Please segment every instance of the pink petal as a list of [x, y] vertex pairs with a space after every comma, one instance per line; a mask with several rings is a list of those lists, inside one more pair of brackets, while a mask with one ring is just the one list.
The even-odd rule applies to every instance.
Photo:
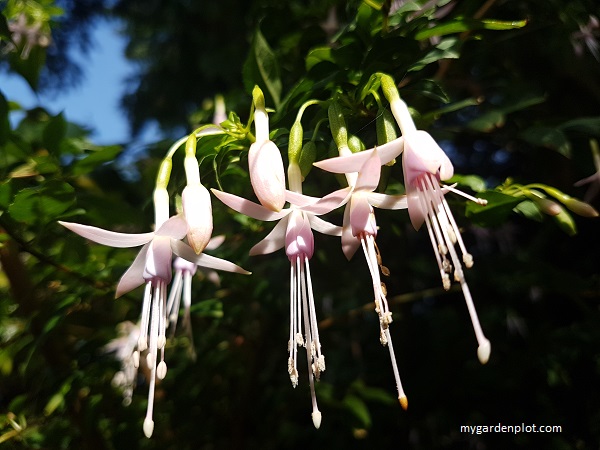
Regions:
[[275, 212], [265, 207], [235, 195], [213, 189], [211, 189], [214, 195], [226, 205], [235, 210], [245, 215], [259, 220], [268, 221], [278, 220], [290, 213], [290, 209], [285, 209], [278, 212]]
[[210, 239], [210, 240], [208, 244], [205, 249], [208, 250], [213, 250], [219, 247], [225, 240], [225, 235], [219, 235]]
[[392, 195], [370, 192], [367, 196], [369, 203], [374, 207], [382, 209], [391, 209], [389, 210], [406, 209], [408, 206], [407, 199], [407, 195]]
[[417, 188], [410, 187], [407, 184], [407, 206], [411, 222], [414, 228], [417, 230], [421, 227], [424, 221], [426, 216], [426, 212], [423, 207], [420, 197], [422, 195]]
[[122, 276], [116, 288], [115, 298], [119, 298], [119, 297], [143, 284], [145, 281], [143, 277], [143, 273], [146, 261], [147, 252], [150, 244], [146, 244], [142, 248], [131, 265]]
[[451, 178], [453, 174], [453, 166], [448, 157], [433, 138], [425, 131], [419, 130], [405, 137], [406, 141], [405, 149], [403, 157], [403, 165], [406, 177], [405, 178], [406, 183], [414, 183], [415, 178], [421, 174], [427, 172], [433, 174], [439, 174], [440, 180], [445, 180]]
[[285, 244], [285, 235], [289, 216], [283, 218], [263, 240], [251, 248], [249, 255], [252, 256], [268, 254], [283, 248]]
[[167, 237], [179, 240], [183, 239], [186, 235], [188, 231], [188, 225], [186, 221], [182, 215], [177, 215], [170, 218], [162, 224], [155, 233], [158, 236]]
[[295, 210], [289, 217], [287, 229], [286, 228], [285, 241], [286, 254], [291, 262], [295, 261], [298, 256], [311, 259], [314, 252], [314, 236], [308, 219], [305, 213]]
[[204, 254], [197, 255], [190, 246], [181, 241], [171, 240], [171, 248], [176, 255], [185, 259], [199, 266], [219, 270], [244, 274], [249, 274], [251, 273], [229, 261]]
[[353, 236], [358, 237], [364, 233], [371, 235], [376, 236], [377, 230], [372, 206], [370, 205], [366, 196], [361, 193], [353, 195], [350, 201], [350, 223]]
[[286, 201], [293, 205], [298, 207], [302, 207], [316, 203], [321, 199], [319, 198], [306, 195], [292, 191], [286, 189], [285, 193]]
[[353, 236], [352, 231], [350, 224], [350, 206], [347, 206], [344, 213], [344, 221], [341, 240], [342, 250], [347, 259], [350, 260], [356, 252], [360, 245], [360, 240]]
[[[315, 166], [327, 171], [334, 173], [347, 173], [358, 172], [365, 163], [371, 156], [374, 149], [370, 149], [357, 153], [351, 155], [331, 158], [314, 163]], [[404, 138], [400, 137], [383, 145], [376, 147], [380, 161], [380, 165], [386, 164], [390, 162], [400, 155], [404, 149]]]
[[143, 273], [143, 276], [146, 281], [153, 281], [158, 280], [166, 283], [170, 283], [172, 276], [172, 261], [171, 238], [167, 236], [156, 236], [150, 244], [146, 258], [146, 262]]
[[313, 215], [309, 215], [309, 219], [310, 223], [312, 229], [323, 234], [335, 236], [342, 236], [342, 227], [337, 226], [318, 217]]
[[147, 243], [154, 238], [154, 233], [132, 234], [115, 232], [95, 227], [74, 223], [58, 221], [60, 222], [58, 223], [83, 237], [100, 244], [118, 248], [123, 248], [139, 246]]
[[359, 171], [355, 187], [355, 191], [359, 190], [362, 191], [367, 191], [371, 192], [375, 190], [380, 180], [381, 166], [377, 148], [372, 151], [371, 155]]
[[301, 207], [302, 210], [310, 213], [319, 215], [328, 213], [347, 203], [349, 201], [352, 190], [351, 186], [335, 191], [316, 201], [315, 203]]

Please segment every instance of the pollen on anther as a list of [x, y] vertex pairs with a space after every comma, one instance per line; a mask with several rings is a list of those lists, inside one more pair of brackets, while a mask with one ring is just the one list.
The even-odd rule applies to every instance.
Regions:
[[408, 401], [406, 396], [401, 396], [403, 397], [399, 397], [399, 402], [402, 408], [402, 409], [406, 411], [408, 407]]

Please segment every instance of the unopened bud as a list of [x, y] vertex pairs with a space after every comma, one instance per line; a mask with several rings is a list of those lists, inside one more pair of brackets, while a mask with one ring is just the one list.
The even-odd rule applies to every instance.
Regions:
[[210, 241], [213, 229], [212, 208], [210, 194], [204, 186], [199, 183], [188, 185], [184, 188], [182, 195], [182, 204], [184, 216], [188, 225], [188, 232], [187, 236], [189, 244], [198, 255], [202, 252]]
[[597, 210], [587, 203], [586, 203], [575, 198], [570, 198], [564, 202], [565, 206], [570, 210], [579, 215], [585, 217], [598, 217], [599, 214]]

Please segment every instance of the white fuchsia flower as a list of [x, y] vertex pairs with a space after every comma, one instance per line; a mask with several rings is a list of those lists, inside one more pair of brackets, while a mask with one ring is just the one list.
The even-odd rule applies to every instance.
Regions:
[[[374, 192], [379, 182], [381, 169], [381, 162], [377, 147], [368, 153], [362, 152], [356, 154], [327, 159], [313, 164], [322, 169], [336, 173], [345, 173], [350, 186], [350, 200], [345, 209], [342, 236], [342, 247], [345, 255], [349, 260], [361, 245], [372, 279], [375, 306], [380, 322], [380, 339], [382, 344], [388, 347], [397, 388], [399, 401], [403, 409], [407, 409], [407, 399], [402, 386], [397, 365], [389, 328], [392, 321], [392, 314], [389, 309], [384, 285], [381, 281], [379, 270], [387, 272], [381, 262], [381, 258], [375, 240], [377, 233], [377, 227], [373, 207], [388, 209], [402, 209], [407, 207], [406, 196], [394, 196]], [[387, 154], [393, 146], [389, 145], [384, 150]], [[356, 175], [357, 167], [361, 166]]]
[[[181, 241], [188, 233], [188, 225], [185, 219], [180, 215], [169, 218], [169, 198], [165, 186], [155, 188], [154, 197], [156, 232], [133, 234], [120, 233], [75, 223], [59, 222], [63, 226], [85, 238], [104, 245], [120, 248], [143, 246], [131, 266], [120, 279], [116, 292], [116, 298], [140, 286], [145, 283], [145, 288], [138, 345], [138, 352], [148, 350], [146, 362], [151, 371], [147, 412], [143, 427], [146, 436], [151, 437], [154, 428], [153, 407], [156, 378], [162, 379], [166, 376], [167, 368], [164, 358], [164, 348], [166, 343], [167, 311], [167, 285], [171, 282], [173, 253], [197, 265], [214, 269], [247, 274], [250, 273], [231, 262], [203, 254], [198, 254], [187, 244]], [[161, 361], [157, 364], [159, 349], [161, 353]]]
[[309, 261], [314, 254], [314, 242], [313, 229], [321, 233], [340, 237], [342, 228], [316, 217], [329, 212], [343, 204], [347, 199], [348, 189], [341, 189], [319, 199], [287, 191], [288, 202], [291, 198], [301, 199], [305, 204], [301, 207], [294, 206], [275, 212], [255, 203], [228, 193], [217, 191], [213, 189], [213, 193], [225, 204], [236, 211], [259, 220], [270, 221], [280, 220], [270, 233], [250, 250], [250, 255], [269, 254], [284, 247], [290, 263], [290, 335], [288, 343], [289, 358], [288, 363], [288, 371], [292, 384], [295, 388], [298, 383], [297, 358], [297, 349], [300, 345], [306, 348], [313, 410], [312, 417], [315, 427], [319, 428], [321, 421], [321, 414], [318, 408], [314, 387], [314, 379], [319, 380], [320, 375], [325, 369], [325, 359], [322, 353], [318, 331]]

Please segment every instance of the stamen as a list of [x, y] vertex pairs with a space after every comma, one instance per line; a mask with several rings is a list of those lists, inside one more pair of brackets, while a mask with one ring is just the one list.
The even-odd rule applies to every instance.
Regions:
[[152, 285], [151, 281], [147, 281], [145, 288], [142, 310], [140, 330], [140, 335], [138, 339], [138, 349], [141, 353], [148, 348], [148, 338], [147, 340], [149, 321], [150, 310], [150, 306], [152, 299]]
[[397, 388], [399, 401], [403, 409], [406, 410], [408, 405], [408, 401], [403, 389], [397, 365], [394, 351], [391, 336], [387, 328], [384, 333], [388, 344], [387, 346], [389, 350], [392, 366]]
[[443, 185], [443, 189], [447, 189], [446, 190], [454, 193], [463, 197], [467, 199], [483, 206], [487, 205], [488, 201], [485, 199], [475, 197], [468, 194], [455, 188], [452, 186], [447, 185]]
[[176, 269], [172, 284], [167, 303], [167, 313], [169, 317], [169, 322], [168, 326], [173, 327], [170, 332], [172, 337], [174, 334], [179, 312], [182, 289], [182, 271]]

